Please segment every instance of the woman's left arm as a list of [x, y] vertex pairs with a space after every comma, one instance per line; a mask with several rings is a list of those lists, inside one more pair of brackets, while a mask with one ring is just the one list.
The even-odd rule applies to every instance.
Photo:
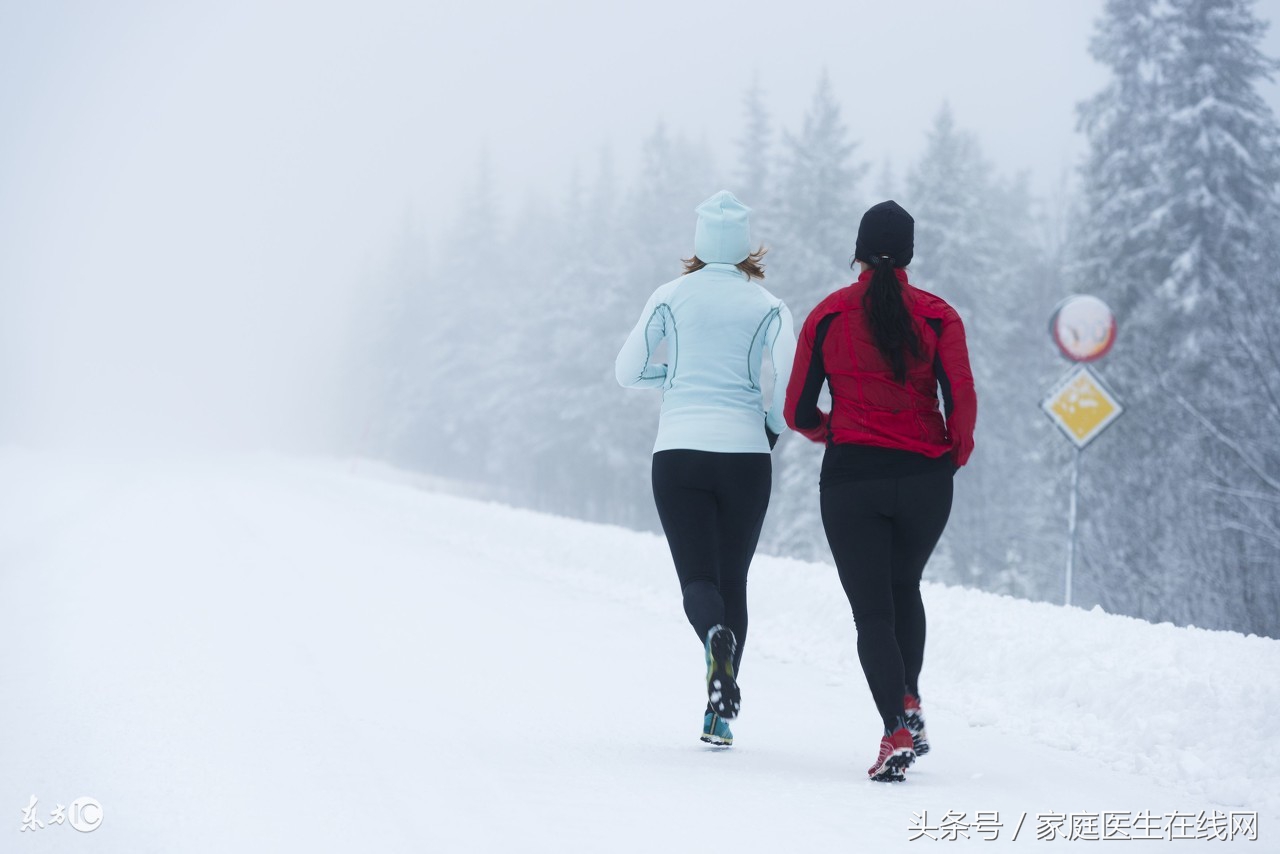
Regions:
[[946, 416], [947, 431], [950, 438], [952, 459], [957, 466], [965, 466], [973, 450], [977, 403], [976, 394], [969, 358], [964, 327], [959, 315], [952, 309], [944, 315], [938, 342], [936, 365], [947, 411]]
[[835, 315], [826, 311], [824, 302], [814, 309], [802, 328], [786, 393], [785, 416], [788, 426], [815, 442], [826, 443], [830, 415], [819, 410], [818, 401], [822, 386], [827, 380], [823, 354], [823, 344], [827, 330]]
[[787, 386], [790, 381], [797, 343], [795, 335], [793, 318], [785, 303], [779, 302], [779, 310], [770, 330], [771, 335], [766, 339], [774, 372], [774, 380], [772, 402], [766, 414], [766, 428], [776, 436], [781, 434], [786, 428], [784, 413]]
[[615, 377], [622, 387], [641, 388], [661, 387], [666, 381], [667, 367], [664, 363], [652, 364], [651, 360], [658, 345], [666, 335], [670, 309], [663, 300], [665, 295], [664, 289], [660, 288], [650, 297], [638, 321], [623, 345], [615, 361]]

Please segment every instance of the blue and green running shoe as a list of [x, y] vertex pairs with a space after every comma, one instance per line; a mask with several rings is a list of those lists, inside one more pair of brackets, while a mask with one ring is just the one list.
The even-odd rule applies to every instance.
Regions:
[[718, 746], [731, 746], [733, 741], [733, 734], [726, 720], [712, 711], [707, 711], [704, 716], [704, 721], [701, 741]]
[[731, 719], [736, 717], [740, 709], [740, 690], [736, 682], [734, 663], [736, 648], [736, 640], [733, 631], [722, 625], [716, 625], [709, 630], [705, 644], [705, 654], [707, 666], [707, 687], [710, 710], [720, 718]]

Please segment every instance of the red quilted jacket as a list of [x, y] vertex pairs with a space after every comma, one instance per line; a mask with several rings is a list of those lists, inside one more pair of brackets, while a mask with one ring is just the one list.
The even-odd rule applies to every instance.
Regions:
[[[809, 315], [801, 332], [786, 397], [785, 418], [790, 427], [816, 442], [858, 444], [907, 450], [935, 458], [950, 453], [956, 465], [964, 465], [972, 452], [977, 403], [963, 325], [956, 311], [943, 299], [909, 285], [905, 269], [895, 269], [921, 346], [920, 359], [907, 354], [906, 384], [894, 381], [891, 367], [877, 349], [861, 303], [873, 272], [867, 270], [856, 282], [829, 295]], [[831, 414], [817, 408], [817, 395], [824, 379], [829, 385], [833, 403]], [[938, 402], [940, 386], [946, 409], [945, 421]]]

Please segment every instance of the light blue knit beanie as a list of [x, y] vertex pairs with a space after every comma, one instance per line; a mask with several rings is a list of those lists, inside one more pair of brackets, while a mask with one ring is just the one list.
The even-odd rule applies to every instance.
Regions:
[[749, 220], [750, 209], [727, 190], [721, 190], [695, 208], [698, 215], [694, 241], [695, 255], [705, 263], [725, 263], [736, 264], [746, 259], [751, 254], [751, 244]]

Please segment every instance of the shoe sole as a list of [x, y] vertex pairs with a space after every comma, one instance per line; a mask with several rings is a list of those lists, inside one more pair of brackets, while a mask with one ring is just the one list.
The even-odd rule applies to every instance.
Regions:
[[908, 712], [906, 716], [907, 727], [912, 736], [914, 750], [917, 756], [921, 756], [929, 753], [930, 747], [922, 720], [918, 713]]
[[869, 774], [869, 780], [880, 782], [902, 782], [906, 780], [905, 771], [914, 761], [917, 755], [912, 749], [901, 748], [894, 751], [873, 773]]
[[711, 659], [707, 679], [708, 697], [712, 710], [721, 717], [727, 720], [735, 719], [740, 710], [740, 690], [733, 675], [734, 640], [729, 630], [722, 630], [713, 634], [710, 641], [710, 651]]
[[880, 773], [872, 776], [869, 779], [876, 782], [905, 782], [907, 776], [902, 772], [884, 771]]

